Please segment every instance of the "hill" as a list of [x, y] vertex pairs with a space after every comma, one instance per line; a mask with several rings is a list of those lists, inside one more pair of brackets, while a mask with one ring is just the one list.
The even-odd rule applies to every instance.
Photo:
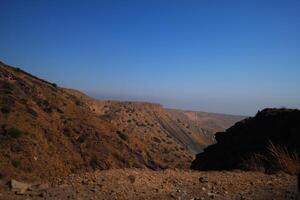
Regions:
[[147, 168], [155, 170], [169, 168], [189, 168], [191, 162], [195, 153], [199, 152], [208, 145], [214, 142], [213, 138], [214, 132], [208, 129], [202, 128], [201, 119], [191, 120], [176, 110], [176, 116], [172, 110], [164, 109], [161, 105], [142, 102], [124, 102], [95, 100], [76, 90], [61, 88], [55, 84], [41, 79], [19, 69], [0, 63], [0, 157], [0, 177], [13, 177], [33, 180], [40, 179], [47, 179], [52, 177], [65, 176], [69, 174], [97, 170], [123, 168]]

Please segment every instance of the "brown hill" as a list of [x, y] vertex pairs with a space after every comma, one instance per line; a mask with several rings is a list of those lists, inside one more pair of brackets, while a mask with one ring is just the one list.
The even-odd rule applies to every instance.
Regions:
[[281, 149], [284, 150], [282, 155], [286, 154], [289, 158], [292, 154], [289, 153], [300, 153], [300, 110], [292, 109], [265, 109], [257, 114], [255, 117], [246, 119], [235, 124], [235, 125], [223, 132], [216, 133], [216, 139], [217, 143], [206, 148], [203, 153], [198, 154], [192, 165], [192, 169], [209, 170], [229, 170], [233, 169], [244, 168], [243, 163], [255, 155], [257, 155], [263, 159], [255, 161], [260, 161], [263, 168], [267, 170], [276, 170], [273, 165], [274, 153], [272, 154], [273, 158], [268, 159], [270, 152], [270, 144], [274, 147], [279, 147], [279, 149], [273, 148], [278, 155], [275, 155], [275, 159], [279, 158]]
[[[176, 120], [177, 117], [179, 124], [182, 121], [192, 127], [201, 132], [205, 135], [209, 137], [212, 137], [211, 133], [215, 133], [218, 132], [223, 131], [230, 127], [237, 122], [241, 120], [246, 118], [246, 116], [232, 115], [227, 114], [211, 113], [195, 111], [187, 111], [171, 109], [167, 109]], [[214, 142], [214, 136], [212, 139]]]
[[122, 168], [127, 167], [158, 169], [171, 168], [188, 168], [193, 158], [193, 154], [213, 142], [213, 132], [201, 127], [200, 119], [193, 121], [179, 116], [157, 104], [136, 102], [100, 101], [91, 98], [78, 91], [58, 87], [54, 84], [38, 78], [19, 69], [0, 63], [0, 104], [1, 108], [0, 117], [0, 176], [33, 179], [44, 179], [66, 175], [73, 173], [98, 169]]

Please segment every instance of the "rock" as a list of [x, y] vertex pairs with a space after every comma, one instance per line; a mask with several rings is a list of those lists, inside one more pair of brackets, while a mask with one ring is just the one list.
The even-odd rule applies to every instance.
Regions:
[[221, 181], [213, 181], [212, 184], [215, 185], [221, 185]]
[[128, 178], [132, 184], [133, 183], [134, 183], [136, 178], [134, 177], [136, 176], [130, 175], [129, 174]]
[[37, 196], [41, 197], [45, 197], [46, 196], [46, 192], [44, 191], [42, 192]]
[[45, 183], [43, 184], [39, 184], [38, 187], [39, 190], [45, 190], [49, 188], [49, 184]]
[[95, 193], [97, 192], [97, 188], [93, 187], [95, 188], [92, 188], [89, 190]]
[[20, 182], [13, 179], [12, 179], [10, 183], [11, 189], [14, 192], [16, 192], [16, 194], [24, 194], [31, 186], [31, 184]]
[[41, 183], [43, 184], [32, 184], [28, 190], [37, 190], [35, 191], [47, 190], [49, 188], [49, 184], [45, 183]]
[[216, 195], [214, 193], [208, 192], [207, 194], [211, 199], [215, 198]]
[[82, 185], [88, 185], [89, 183], [90, 182], [86, 179], [84, 179], [81, 181]]
[[199, 180], [200, 183], [208, 183], [208, 178], [206, 177], [200, 177]]
[[[300, 125], [300, 110], [294, 109], [265, 109], [257, 113], [255, 117], [248, 118], [239, 122], [224, 132], [219, 132], [215, 134], [216, 143], [207, 147], [202, 153], [197, 154], [196, 158], [193, 162], [191, 168], [198, 170], [223, 170], [244, 169], [241, 163], [243, 160], [251, 158], [252, 155], [256, 154], [260, 154], [268, 157], [270, 141], [276, 146], [284, 146], [291, 152], [300, 152], [300, 141], [299, 137]], [[269, 162], [263, 166], [267, 170], [278, 170], [271, 167]]]

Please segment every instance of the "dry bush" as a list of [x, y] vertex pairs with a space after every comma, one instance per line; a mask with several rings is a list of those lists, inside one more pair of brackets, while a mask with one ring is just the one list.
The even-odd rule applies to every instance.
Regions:
[[255, 154], [250, 157], [250, 158], [242, 160], [241, 167], [246, 170], [255, 171], [265, 172], [265, 168], [266, 156], [259, 154]]
[[271, 141], [270, 143], [268, 149], [271, 158], [270, 159], [270, 160], [272, 163], [272, 167], [273, 167], [278, 170], [283, 171], [289, 174], [297, 174], [299, 171], [299, 163], [300, 161], [297, 153], [295, 152], [289, 152], [287, 148], [278, 145], [274, 145]]
[[289, 151], [286, 147], [278, 145], [274, 145], [270, 140], [267, 150], [268, 149], [267, 153], [265, 155], [259, 154], [255, 154], [250, 157], [250, 158], [243, 160], [242, 161], [241, 165], [243, 169], [247, 170], [256, 171], [266, 172], [267, 171], [282, 171], [286, 173], [294, 175], [299, 173], [300, 167], [300, 160], [297, 153]]

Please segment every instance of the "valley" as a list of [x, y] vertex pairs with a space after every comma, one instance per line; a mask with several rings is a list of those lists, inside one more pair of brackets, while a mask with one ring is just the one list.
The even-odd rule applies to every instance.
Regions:
[[[262, 147], [260, 143], [266, 133], [275, 132], [281, 137], [285, 138], [281, 130], [289, 131], [290, 138], [280, 140], [294, 148], [298, 148], [295, 132], [298, 128], [299, 110], [290, 110], [266, 109], [253, 118], [222, 114], [168, 109], [159, 104], [144, 102], [135, 102], [100, 100], [94, 99], [77, 90], [63, 88], [16, 68], [0, 63], [0, 168], [0, 199], [32, 200], [71, 199], [77, 200], [90, 199], [188, 199], [198, 200], [209, 199], [297, 199], [297, 183], [295, 174], [281, 172], [267, 174], [256, 169], [243, 171], [239, 164], [242, 158], [234, 160], [232, 156], [244, 153], [244, 147], [248, 156], [257, 150], [252, 148]], [[273, 130], [273, 120], [277, 120], [278, 127]], [[267, 150], [266, 142], [271, 136], [266, 136], [263, 146]], [[258, 134], [249, 134], [253, 130]], [[250, 141], [255, 141], [256, 146]]]
[[166, 109], [158, 104], [138, 102], [104, 101], [94, 99], [76, 90], [61, 88], [54, 84], [41, 79], [19, 69], [0, 63], [0, 70], [1, 109], [0, 122], [0, 171], [4, 177], [24, 179], [29, 181], [47, 179], [81, 172], [122, 168], [146, 168], [154, 170], [173, 168], [189, 169], [195, 154], [200, 152], [207, 146], [214, 143], [214, 133], [223, 130], [243, 118], [243, 116], [236, 116]]

